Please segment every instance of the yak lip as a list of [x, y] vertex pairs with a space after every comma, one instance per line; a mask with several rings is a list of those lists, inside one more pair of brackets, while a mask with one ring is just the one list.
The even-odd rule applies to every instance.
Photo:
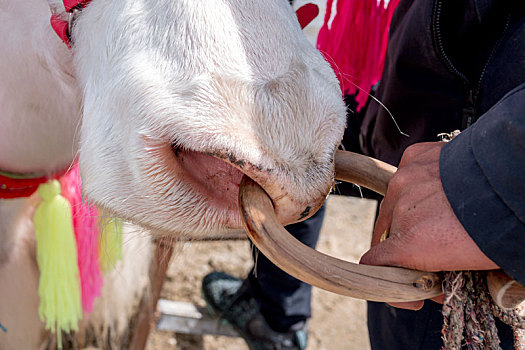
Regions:
[[171, 147], [176, 160], [177, 176], [190, 186], [193, 191], [199, 194], [206, 202], [209, 209], [219, 215], [215, 215], [215, 219], [219, 219], [219, 224], [229, 229], [237, 229], [242, 228], [242, 224], [239, 211], [238, 196], [241, 179], [245, 175], [243, 171], [226, 158], [210, 153], [195, 151], [172, 145]]
[[176, 177], [190, 186], [192, 191], [199, 194], [206, 203], [206, 207], [214, 214], [214, 220], [221, 226], [227, 229], [238, 229], [243, 227], [241, 217], [239, 203], [239, 190], [243, 176], [247, 176], [264, 189], [272, 200], [276, 214], [281, 223], [285, 225], [301, 221], [311, 216], [317, 211], [324, 201], [327, 193], [310, 201], [299, 201], [271, 176], [272, 171], [238, 158], [231, 153], [205, 152], [191, 150], [173, 145], [171, 147], [175, 160]]

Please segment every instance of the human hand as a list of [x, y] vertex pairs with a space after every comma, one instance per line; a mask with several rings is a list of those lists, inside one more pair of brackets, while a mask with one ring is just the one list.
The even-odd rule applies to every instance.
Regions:
[[[498, 269], [497, 265], [484, 254], [470, 237], [456, 217], [446, 197], [441, 184], [439, 169], [439, 156], [444, 143], [422, 143], [411, 146], [404, 153], [397, 172], [390, 181], [387, 193], [381, 205], [372, 240], [372, 247], [361, 259], [360, 263], [372, 265], [397, 266], [426, 271], [477, 270]], [[417, 310], [423, 306], [423, 300], [409, 303], [394, 303], [393, 306]], [[388, 229], [390, 233], [389, 238], [380, 243], [381, 237]]]

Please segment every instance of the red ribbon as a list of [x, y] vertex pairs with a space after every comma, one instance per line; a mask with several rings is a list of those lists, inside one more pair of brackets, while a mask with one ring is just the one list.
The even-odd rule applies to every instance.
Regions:
[[[51, 25], [55, 32], [70, 49], [71, 49], [70, 35], [68, 25], [69, 27], [69, 22], [57, 14], [53, 14], [50, 19]], [[73, 13], [73, 10], [85, 8], [92, 0], [62, 0], [67, 14], [69, 15]]]
[[298, 19], [300, 25], [302, 29], [303, 29], [318, 16], [319, 12], [319, 10], [318, 6], [312, 3], [308, 3], [299, 8], [296, 12], [296, 15]]

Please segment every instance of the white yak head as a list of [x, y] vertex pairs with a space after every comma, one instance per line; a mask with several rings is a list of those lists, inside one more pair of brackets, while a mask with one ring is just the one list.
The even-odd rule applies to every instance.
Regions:
[[333, 157], [345, 125], [345, 110], [337, 80], [329, 65], [303, 35], [288, 0], [93, 0], [78, 17], [73, 26], [73, 47], [74, 65], [83, 96], [80, 161], [86, 195], [98, 205], [118, 215], [159, 231], [198, 234], [241, 226], [237, 201], [239, 184], [243, 173], [257, 181], [273, 199], [278, 217], [284, 224], [297, 221], [314, 212], [325, 199], [333, 181]]

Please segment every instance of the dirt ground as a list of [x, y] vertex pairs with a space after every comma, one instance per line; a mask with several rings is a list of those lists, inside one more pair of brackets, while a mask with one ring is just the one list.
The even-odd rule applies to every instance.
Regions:
[[[204, 242], [180, 243], [177, 255], [172, 260], [161, 297], [172, 300], [190, 302], [201, 306], [205, 305], [200, 293], [200, 284], [204, 275], [213, 270], [219, 270], [244, 277], [251, 267], [250, 249], [248, 241], [219, 241], [217, 242]], [[313, 316], [310, 322], [310, 333], [308, 350], [370, 350], [366, 325], [366, 306], [364, 301], [349, 298], [314, 288], [313, 297]], [[321, 234], [318, 250], [328, 254], [354, 262], [368, 249], [376, 206], [376, 201], [338, 196], [331, 196], [327, 202], [327, 211]], [[193, 336], [183, 336], [161, 331], [154, 331], [149, 340], [147, 350], [179, 349], [192, 350], [200, 349], [213, 350], [247, 350], [248, 348], [241, 338], [217, 336], [204, 336], [201, 344]]]

